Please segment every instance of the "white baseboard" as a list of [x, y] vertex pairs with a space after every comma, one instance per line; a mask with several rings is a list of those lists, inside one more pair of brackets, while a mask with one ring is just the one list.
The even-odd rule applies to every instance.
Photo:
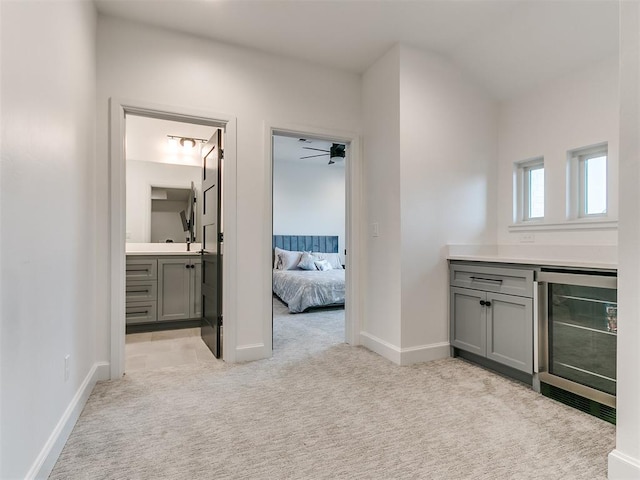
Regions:
[[400, 348], [366, 332], [361, 332], [360, 335], [362, 345], [376, 353], [399, 365], [408, 365], [426, 362], [449, 357], [450, 355], [450, 344], [446, 342], [418, 346], [405, 348]]
[[640, 479], [640, 459], [633, 458], [615, 449], [608, 455], [608, 479], [613, 480], [635, 480]]
[[25, 477], [27, 479], [46, 479], [52, 471], [59, 456], [89, 397], [97, 381], [108, 380], [110, 376], [110, 365], [106, 362], [95, 362], [91, 369], [85, 378], [42, 449]]
[[401, 363], [402, 357], [400, 348], [381, 339], [367, 332], [360, 332], [361, 345], [396, 364], [400, 365]]
[[259, 344], [253, 344], [238, 346], [236, 349], [235, 362], [246, 362], [251, 361], [258, 360], [270, 357], [270, 352], [267, 354], [265, 344], [261, 343]]
[[401, 349], [401, 365], [409, 365], [437, 360], [450, 357], [450, 344], [447, 342], [443, 342], [439, 343], [406, 348]]

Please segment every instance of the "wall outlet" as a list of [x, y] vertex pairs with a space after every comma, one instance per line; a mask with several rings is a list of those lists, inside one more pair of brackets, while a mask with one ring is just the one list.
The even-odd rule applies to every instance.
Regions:
[[379, 224], [376, 222], [371, 224], [371, 231], [372, 237], [378, 237], [379, 235]]
[[70, 354], [67, 354], [64, 358], [64, 382], [68, 381], [70, 374]]
[[523, 243], [534, 243], [535, 241], [535, 235], [532, 233], [524, 233], [520, 235], [520, 242]]

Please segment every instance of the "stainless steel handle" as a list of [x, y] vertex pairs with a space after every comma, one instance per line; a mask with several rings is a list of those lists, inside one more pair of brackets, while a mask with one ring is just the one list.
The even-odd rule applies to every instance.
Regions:
[[471, 276], [470, 278], [475, 281], [493, 282], [498, 283], [503, 283], [503, 280], [501, 279], [496, 279], [481, 277]]
[[596, 275], [570, 273], [540, 272], [537, 277], [537, 281], [543, 283], [549, 283], [596, 287], [605, 288], [617, 288], [617, 277]]

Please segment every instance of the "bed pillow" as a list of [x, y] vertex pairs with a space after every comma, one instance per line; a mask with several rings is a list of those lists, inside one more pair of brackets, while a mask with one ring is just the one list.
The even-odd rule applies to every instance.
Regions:
[[281, 249], [277, 247], [275, 249], [275, 261], [276, 269], [283, 270], [296, 270], [299, 262], [302, 252], [296, 251], [290, 251]]
[[317, 252], [313, 252], [313, 254], [317, 260], [327, 260], [333, 269], [343, 269], [339, 253], [331, 253]]
[[314, 263], [317, 269], [321, 271], [325, 271], [333, 269], [332, 266], [328, 260], [316, 260]]
[[315, 261], [317, 258], [309, 252], [303, 252], [297, 265], [300, 268], [304, 270], [316, 270]]

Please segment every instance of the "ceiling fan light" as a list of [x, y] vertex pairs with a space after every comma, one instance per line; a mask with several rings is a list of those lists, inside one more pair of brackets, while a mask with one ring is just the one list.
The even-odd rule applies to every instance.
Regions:
[[345, 145], [333, 143], [330, 149], [330, 160], [329, 164], [336, 163], [338, 161], [342, 161], [345, 157]]

